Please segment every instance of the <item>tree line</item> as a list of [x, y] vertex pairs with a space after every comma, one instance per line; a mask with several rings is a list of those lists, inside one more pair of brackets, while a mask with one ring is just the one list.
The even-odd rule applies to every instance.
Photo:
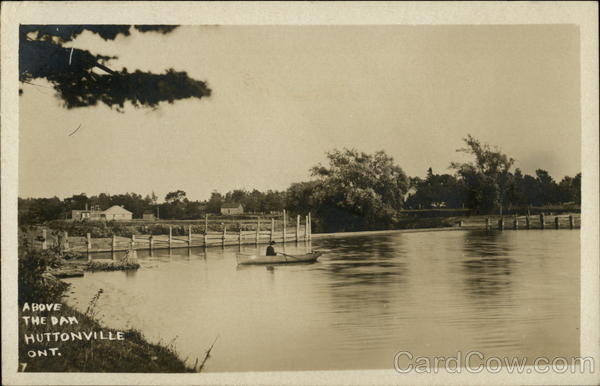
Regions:
[[162, 219], [198, 219], [208, 213], [219, 214], [223, 203], [241, 203], [246, 213], [273, 213], [286, 209], [292, 214], [313, 213], [313, 222], [320, 231], [379, 229], [394, 228], [406, 210], [445, 208], [468, 209], [472, 214], [503, 213], [550, 205], [581, 205], [581, 172], [575, 176], [566, 176], [557, 183], [544, 169], [537, 169], [534, 176], [525, 174], [518, 168], [513, 169], [515, 161], [498, 149], [482, 143], [469, 135], [464, 140], [466, 146], [457, 151], [469, 154], [473, 160], [465, 163], [451, 162], [449, 168], [453, 173], [435, 174], [430, 167], [425, 178], [407, 176], [394, 159], [381, 150], [371, 155], [354, 149], [333, 150], [327, 153], [327, 163], [311, 167], [312, 180], [292, 184], [284, 191], [269, 190], [265, 192], [239, 189], [222, 194], [215, 190], [206, 201], [191, 201], [182, 190], [170, 191], [160, 204], [154, 192], [144, 197], [136, 193], [111, 195], [103, 193], [89, 197], [83, 193], [61, 200], [57, 197], [19, 199], [19, 220], [21, 224], [41, 223], [52, 220], [70, 218], [71, 210], [89, 208], [104, 210], [113, 205], [120, 205], [132, 212], [134, 218], [141, 218], [144, 213], [150, 212]]

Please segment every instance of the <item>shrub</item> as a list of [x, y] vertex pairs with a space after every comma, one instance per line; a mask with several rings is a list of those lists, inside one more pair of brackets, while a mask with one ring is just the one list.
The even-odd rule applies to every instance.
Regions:
[[44, 302], [49, 303], [59, 301], [70, 285], [61, 281], [46, 271], [48, 268], [60, 265], [60, 255], [54, 250], [36, 250], [32, 248], [24, 241], [19, 249], [18, 268], [18, 300], [20, 305], [26, 302]]

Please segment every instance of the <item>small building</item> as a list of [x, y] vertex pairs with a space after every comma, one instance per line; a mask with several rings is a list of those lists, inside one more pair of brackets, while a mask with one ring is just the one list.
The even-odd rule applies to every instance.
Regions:
[[86, 210], [72, 210], [72, 215], [71, 219], [79, 221], [88, 220], [94, 221], [101, 220], [103, 219], [102, 215], [102, 211], [91, 209], [93, 210], [84, 209]]
[[125, 209], [121, 206], [115, 205], [106, 210], [102, 211], [100, 210], [99, 206], [93, 207], [92, 209], [78, 210], [72, 210], [72, 214], [71, 216], [72, 220], [79, 221], [89, 220], [90, 221], [113, 220], [132, 220], [132, 212]]
[[156, 218], [155, 214], [151, 211], [145, 211], [142, 216], [142, 219], [146, 221], [152, 221], [156, 220]]
[[102, 212], [103, 218], [109, 221], [112, 220], [132, 220], [132, 212], [128, 211], [121, 206], [115, 205]]
[[244, 209], [242, 205], [238, 203], [226, 203], [221, 206], [221, 214], [224, 215], [233, 215], [242, 214], [244, 213]]

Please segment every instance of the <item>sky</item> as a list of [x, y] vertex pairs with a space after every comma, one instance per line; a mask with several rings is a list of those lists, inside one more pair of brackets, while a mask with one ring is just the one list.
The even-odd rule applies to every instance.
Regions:
[[469, 160], [464, 154], [456, 152], [467, 133], [500, 149], [513, 158], [524, 173], [533, 174], [538, 167], [546, 170], [557, 180], [581, 172], [581, 154], [579, 30], [575, 25], [509, 25], [501, 26], [183, 26], [166, 35], [133, 31], [131, 35], [106, 42], [88, 31], [66, 45], [89, 50], [95, 54], [119, 56], [108, 64], [109, 68], [161, 72], [169, 68], [187, 72], [193, 78], [206, 81], [213, 92], [209, 98], [181, 100], [172, 104], [162, 103], [157, 109], [126, 107], [122, 114], [103, 105], [66, 110], [46, 81], [35, 79], [35, 85], [21, 84], [24, 92], [20, 99], [19, 156], [19, 197], [67, 197], [84, 192], [88, 194], [136, 192], [145, 195], [154, 192], [163, 199], [167, 192], [183, 189], [191, 200], [205, 200], [214, 189], [223, 193], [235, 189], [284, 190], [292, 183], [310, 179], [310, 167], [326, 161], [326, 152], [338, 148], [353, 148], [370, 153], [384, 149], [409, 176], [424, 176], [430, 166], [435, 173], [450, 173], [449, 162]]

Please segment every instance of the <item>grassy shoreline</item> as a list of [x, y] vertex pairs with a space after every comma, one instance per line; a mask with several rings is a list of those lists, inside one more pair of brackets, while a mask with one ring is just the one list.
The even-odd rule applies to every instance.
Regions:
[[135, 269], [140, 266], [134, 261], [104, 262], [91, 266], [89, 262], [65, 260], [66, 256], [56, 248], [40, 251], [23, 242], [19, 247], [19, 271], [18, 354], [19, 372], [112, 372], [183, 373], [200, 371], [203, 364], [191, 366], [179, 357], [172, 344], [150, 343], [139, 331], [132, 329], [121, 331], [103, 326], [96, 316], [95, 306], [103, 291], [100, 289], [90, 301], [86, 310], [82, 312], [63, 302], [64, 295], [68, 290], [69, 284], [59, 279], [59, 274], [80, 269], [99, 269], [104, 270], [127, 269]]
[[[105, 337], [109, 335], [116, 336], [119, 330], [104, 327], [92, 316], [78, 311], [67, 304], [62, 303], [62, 310], [54, 312], [23, 312], [21, 307], [19, 311], [19, 356], [20, 370], [26, 363], [25, 372], [87, 372], [164, 373], [185, 373], [196, 372], [195, 368], [189, 365], [179, 357], [172, 345], [156, 344], [148, 342], [140, 332], [135, 330], [123, 331], [125, 340], [78, 340], [33, 342], [25, 343], [25, 334], [38, 334], [59, 332], [67, 334], [94, 331], [98, 333], [102, 331]], [[30, 324], [26, 326], [22, 318], [23, 315], [75, 317], [79, 323], [61, 326], [41, 325], [34, 326]], [[37, 356], [38, 350], [46, 352], [48, 356]], [[56, 354], [51, 356], [50, 348], [57, 348]], [[36, 357], [31, 358], [27, 353], [36, 352]]]

